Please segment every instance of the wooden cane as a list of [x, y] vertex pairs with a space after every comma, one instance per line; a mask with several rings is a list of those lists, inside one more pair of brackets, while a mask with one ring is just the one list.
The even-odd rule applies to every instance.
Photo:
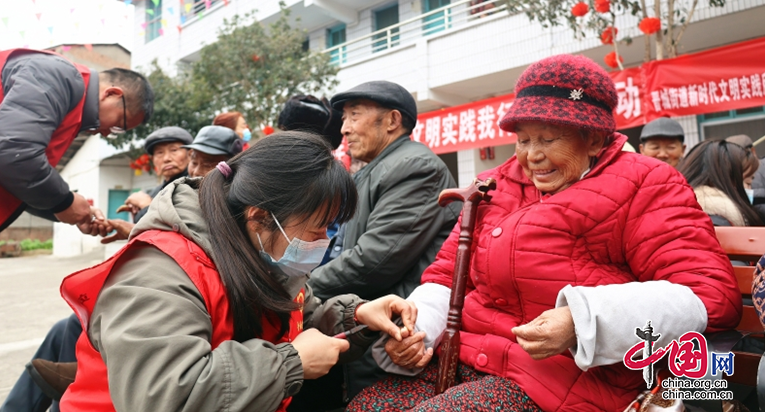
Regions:
[[447, 326], [441, 339], [438, 375], [436, 386], [436, 395], [441, 394], [454, 384], [459, 357], [461, 319], [465, 296], [467, 279], [469, 275], [472, 249], [471, 249], [478, 205], [483, 200], [490, 200], [489, 191], [496, 189], [496, 182], [492, 177], [484, 181], [475, 179], [472, 185], [461, 189], [449, 189], [442, 191], [439, 197], [439, 205], [444, 207], [454, 201], [463, 201], [462, 216], [458, 246], [455, 262], [453, 279], [451, 288], [450, 305], [447, 321]]

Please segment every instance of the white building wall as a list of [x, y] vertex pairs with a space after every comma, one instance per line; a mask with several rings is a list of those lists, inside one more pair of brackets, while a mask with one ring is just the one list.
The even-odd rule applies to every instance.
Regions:
[[[93, 205], [98, 208], [106, 207], [106, 200], [100, 197], [99, 188], [99, 167], [100, 137], [96, 135], [89, 137], [80, 149], [70, 161], [60, 174], [69, 185], [72, 191], [76, 191], [87, 199], [93, 199]], [[53, 254], [57, 256], [73, 256], [88, 252], [100, 246], [99, 239], [95, 237], [82, 235], [76, 226], [60, 223], [54, 223], [53, 248]]]

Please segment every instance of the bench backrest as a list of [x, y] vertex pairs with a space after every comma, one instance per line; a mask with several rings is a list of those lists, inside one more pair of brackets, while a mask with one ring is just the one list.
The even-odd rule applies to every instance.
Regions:
[[[717, 238], [727, 255], [733, 260], [740, 260], [754, 265], [765, 252], [765, 227], [715, 227]], [[734, 271], [743, 298], [748, 298], [751, 303], [752, 288], [754, 277], [755, 266], [734, 266]], [[736, 330], [763, 334], [763, 327], [759, 320], [754, 307], [750, 305], [744, 305], [744, 310], [741, 321]]]

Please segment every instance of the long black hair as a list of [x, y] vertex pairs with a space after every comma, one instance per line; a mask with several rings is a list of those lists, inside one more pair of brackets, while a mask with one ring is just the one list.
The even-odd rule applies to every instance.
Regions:
[[737, 207], [749, 226], [762, 226], [763, 222], [750, 204], [744, 188], [743, 175], [746, 170], [746, 156], [754, 156], [751, 152], [735, 144], [720, 140], [707, 140], [697, 145], [691, 150], [678, 167], [678, 171], [683, 174], [691, 187], [708, 186], [715, 188], [723, 192]]
[[[218, 168], [214, 169], [203, 179], [199, 193], [200, 205], [211, 234], [212, 256], [227, 291], [234, 322], [234, 339], [240, 342], [263, 335], [263, 317], [280, 320], [280, 337], [288, 330], [290, 313], [298, 307], [283, 287], [269, 272], [269, 266], [259, 257], [259, 249], [252, 245], [247, 229], [246, 209], [255, 207], [273, 214], [279, 222], [285, 223], [291, 218], [307, 219], [318, 211], [322, 225], [346, 222], [354, 215], [357, 202], [357, 192], [350, 174], [335, 160], [325, 139], [312, 133], [290, 131], [276, 133], [258, 141], [252, 146], [227, 162], [233, 172], [227, 178]], [[260, 222], [272, 231], [279, 231], [276, 224], [270, 214]]]

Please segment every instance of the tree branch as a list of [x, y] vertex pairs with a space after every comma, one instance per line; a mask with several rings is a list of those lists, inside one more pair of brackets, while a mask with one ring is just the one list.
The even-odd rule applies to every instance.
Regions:
[[693, 16], [698, 0], [694, 0], [691, 7], [686, 20], [682, 26], [679, 30], [677, 37], [674, 42], [675, 49], [675, 53], [674, 58], [676, 55], [676, 48], [679, 44], [682, 37]]

